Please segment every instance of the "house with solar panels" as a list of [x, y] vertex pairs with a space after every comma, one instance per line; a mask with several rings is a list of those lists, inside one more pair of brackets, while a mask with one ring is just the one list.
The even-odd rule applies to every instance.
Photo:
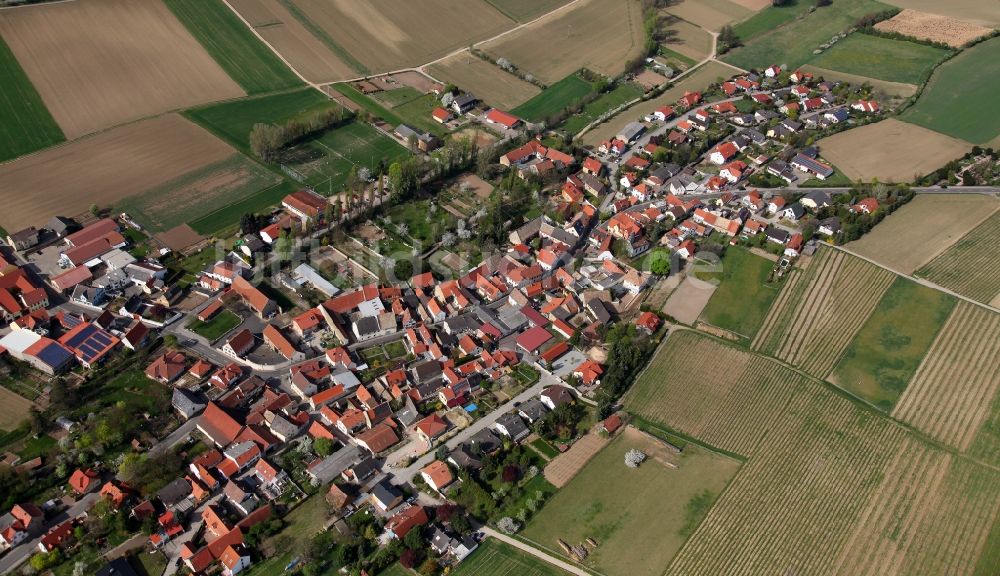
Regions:
[[58, 341], [71, 351], [81, 364], [88, 369], [97, 365], [106, 359], [109, 355], [120, 343], [120, 339], [93, 323], [81, 323], [61, 337]]
[[74, 354], [62, 344], [51, 339], [28, 330], [14, 330], [0, 340], [0, 346], [16, 359], [26, 362], [36, 369], [47, 374], [52, 375], [63, 372], [71, 368], [74, 363]]

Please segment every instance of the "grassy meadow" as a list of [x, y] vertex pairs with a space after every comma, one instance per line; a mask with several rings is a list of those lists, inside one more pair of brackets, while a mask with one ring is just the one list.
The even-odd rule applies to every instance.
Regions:
[[728, 249], [722, 263], [721, 281], [702, 313], [701, 319], [708, 323], [750, 338], [756, 333], [778, 293], [780, 287], [776, 282], [768, 283], [768, 278], [774, 263], [745, 249], [733, 247]]
[[56, 123], [29, 79], [6, 43], [0, 38], [0, 120], [0, 162], [61, 142], [65, 139], [62, 131]]

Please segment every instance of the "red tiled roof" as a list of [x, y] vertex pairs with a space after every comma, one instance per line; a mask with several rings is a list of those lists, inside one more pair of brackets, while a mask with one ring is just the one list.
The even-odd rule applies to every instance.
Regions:
[[522, 121], [515, 116], [497, 109], [491, 109], [486, 115], [486, 121], [502, 125], [508, 128], [512, 128]]
[[535, 326], [521, 333], [516, 339], [517, 345], [529, 352], [535, 351], [552, 338], [552, 334], [542, 326]]
[[242, 428], [240, 424], [228, 414], [218, 407], [215, 403], [210, 401], [205, 410], [198, 425], [216, 444], [225, 446], [231, 443], [239, 434]]

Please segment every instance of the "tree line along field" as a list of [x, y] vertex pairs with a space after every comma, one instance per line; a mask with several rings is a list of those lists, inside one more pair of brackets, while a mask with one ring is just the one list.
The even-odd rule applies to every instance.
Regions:
[[984, 41], [962, 52], [937, 68], [915, 104], [902, 113], [900, 119], [977, 144], [987, 144], [1000, 136], [1000, 115], [985, 112], [993, 105], [1000, 90], [1000, 37]]
[[807, 574], [970, 574], [991, 558], [988, 543], [1000, 512], [1000, 473], [935, 446], [885, 417], [774, 361], [692, 331], [676, 331], [670, 337], [624, 399], [626, 409], [671, 430], [703, 440], [719, 448], [745, 455], [748, 459], [700, 525], [665, 570], [666, 574], [708, 575], [738, 573]]
[[303, 85], [302, 81], [269, 49], [253, 35], [232, 11], [219, 0], [164, 0], [167, 6], [226, 72], [249, 94], [273, 91]]
[[507, 544], [492, 538], [487, 538], [481, 543], [476, 551], [449, 573], [456, 576], [566, 576], [566, 572], [537, 558], [528, 555]]
[[954, 308], [956, 299], [942, 292], [923, 286], [903, 277], [897, 277], [845, 351], [828, 380], [865, 399], [888, 412], [904, 390]]
[[302, 90], [230, 101], [196, 108], [185, 111], [184, 115], [196, 122], [245, 153], [249, 153], [249, 134], [256, 123], [266, 123], [279, 124], [321, 109], [341, 106], [313, 88], [304, 88]]
[[959, 302], [938, 335], [892, 413], [893, 417], [908, 423], [937, 440], [964, 452], [969, 452], [994, 464], [1000, 464], [1000, 404], [997, 393], [1000, 382], [1000, 314], [965, 302]]
[[625, 63], [643, 52], [643, 30], [641, 5], [637, 0], [580, 0], [570, 8], [541, 19], [502, 37], [482, 44], [479, 48], [489, 54], [492, 59], [506, 58], [525, 73], [532, 74], [547, 84], [555, 83], [581, 68], [586, 68], [613, 78], [624, 72]]
[[53, 117], [68, 139], [166, 112], [218, 100], [243, 96], [244, 92], [161, 2], [132, 2], [128, 0], [92, 0], [87, 2], [54, 3], [0, 11], [0, 32]]
[[[538, 547], [572, 562], [559, 545], [559, 538], [573, 546], [591, 538], [599, 543], [582, 564], [608, 576], [659, 576], [739, 469], [741, 462], [690, 443], [681, 454], [675, 454], [665, 442], [629, 426], [593, 457], [579, 473], [555, 494], [521, 532], [522, 536]], [[636, 469], [628, 469], [624, 463], [625, 454], [633, 448], [647, 454], [647, 460]]]
[[887, 81], [914, 84], [922, 83], [926, 74], [939, 62], [952, 52], [941, 48], [906, 40], [891, 39], [862, 33], [853, 33], [810, 61], [813, 65], [834, 70]]
[[743, 248], [729, 247], [722, 262], [722, 277], [718, 286], [701, 315], [701, 320], [718, 327], [752, 339], [763, 321], [772, 303], [778, 294], [780, 285], [776, 281], [768, 282], [774, 263]]
[[532, 122], [540, 122], [552, 115], [560, 112], [567, 107], [579, 101], [594, 91], [594, 86], [577, 73], [573, 73], [561, 80], [549, 86], [540, 93], [513, 109], [512, 114]]
[[[1000, 208], [1000, 202], [994, 196], [966, 194], [921, 194], [887, 217], [872, 230], [861, 238], [846, 245], [847, 249], [862, 256], [869, 258], [902, 274], [909, 275], [922, 266], [932, 260]], [[931, 221], [935, 222], [932, 227], [925, 224]]]
[[753, 350], [785, 361], [800, 368], [810, 375], [821, 378], [828, 375], [847, 346], [895, 279], [895, 275], [863, 260], [829, 248], [821, 247], [804, 270], [796, 270], [791, 273], [752, 343]]
[[977, 226], [935, 258], [917, 271], [916, 275], [922, 277], [962, 295], [977, 301], [995, 306], [1000, 305], [1000, 260], [997, 253], [997, 248], [1000, 244], [1000, 212], [995, 212], [992, 216]]
[[63, 133], [52, 117], [39, 95], [4, 40], [0, 36], [0, 85], [4, 86], [0, 93], [0, 162], [46, 147], [64, 140]]

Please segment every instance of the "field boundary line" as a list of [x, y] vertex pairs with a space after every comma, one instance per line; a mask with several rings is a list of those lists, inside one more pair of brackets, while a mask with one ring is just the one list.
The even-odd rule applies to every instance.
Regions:
[[255, 37], [272, 51], [279, 59], [285, 65], [301, 80], [309, 86], [323, 93], [319, 85], [309, 80], [303, 75], [270, 43], [262, 37], [259, 33], [242, 14], [237, 11], [228, 0], [221, 0], [251, 32]]
[[484, 525], [481, 529], [487, 535], [540, 559], [551, 565], [577, 576], [605, 576], [604, 574], [581, 565], [574, 565], [550, 553], [550, 549], [523, 536], [508, 536]]
[[841, 251], [846, 254], [859, 258], [899, 276], [907, 278], [926, 287], [937, 290], [974, 305], [985, 309], [995, 313], [1000, 313], [1000, 310], [986, 303], [980, 302], [965, 296], [946, 288], [926, 279], [906, 274], [853, 251], [842, 246], [830, 245], [831, 248]]

